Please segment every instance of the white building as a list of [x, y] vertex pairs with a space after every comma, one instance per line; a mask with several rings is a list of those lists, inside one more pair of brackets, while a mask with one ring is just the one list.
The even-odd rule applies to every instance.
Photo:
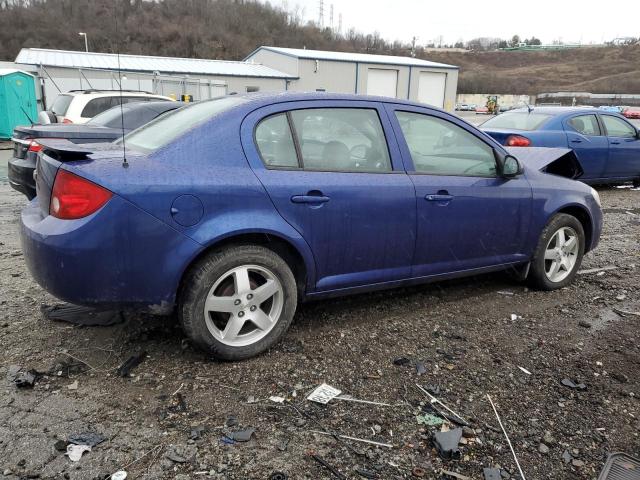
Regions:
[[295, 91], [319, 91], [379, 95], [415, 101], [435, 106], [449, 110], [453, 110], [455, 103], [459, 67], [408, 57], [337, 52], [262, 46], [246, 57], [245, 61], [264, 65], [285, 73], [294, 77], [287, 81], [287, 89]]

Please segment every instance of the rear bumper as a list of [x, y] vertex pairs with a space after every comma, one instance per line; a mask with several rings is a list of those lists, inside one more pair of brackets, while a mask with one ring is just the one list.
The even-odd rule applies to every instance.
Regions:
[[11, 187], [27, 196], [31, 201], [36, 195], [35, 182], [33, 175], [36, 164], [35, 159], [29, 157], [22, 159], [13, 157], [8, 162], [8, 176]]
[[24, 255], [28, 267], [35, 281], [53, 295], [65, 301], [80, 305], [144, 309], [158, 314], [171, 312], [175, 303], [178, 285], [184, 268], [202, 247], [197, 243], [118, 196], [114, 196], [103, 208], [91, 216], [77, 220], [62, 220], [49, 216], [43, 216], [37, 202], [33, 201], [23, 210], [21, 218], [21, 238]]

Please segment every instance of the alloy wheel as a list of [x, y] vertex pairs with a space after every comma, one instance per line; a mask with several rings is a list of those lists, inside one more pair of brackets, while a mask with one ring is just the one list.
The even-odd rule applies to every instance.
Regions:
[[556, 231], [546, 246], [544, 258], [545, 262], [545, 273], [549, 281], [556, 283], [563, 281], [573, 270], [578, 259], [579, 247], [579, 241], [577, 232], [573, 228], [565, 226]]

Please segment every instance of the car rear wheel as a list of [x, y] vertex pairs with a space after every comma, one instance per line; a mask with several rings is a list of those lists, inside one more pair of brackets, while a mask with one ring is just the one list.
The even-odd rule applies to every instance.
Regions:
[[270, 249], [254, 245], [244, 245], [213, 252], [200, 261], [188, 274], [180, 297], [179, 314], [184, 330], [194, 344], [216, 358], [227, 360], [241, 360], [257, 355], [270, 347], [280, 339], [291, 323], [297, 304], [297, 289], [294, 275], [285, 261]]
[[542, 231], [532, 262], [528, 280], [536, 287], [545, 290], [552, 290], [561, 288], [572, 282], [581, 263], [585, 247], [585, 236], [583, 227], [579, 220], [569, 214], [556, 214]]

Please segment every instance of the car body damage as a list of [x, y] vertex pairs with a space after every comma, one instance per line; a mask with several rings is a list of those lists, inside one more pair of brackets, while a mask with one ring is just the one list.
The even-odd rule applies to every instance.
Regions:
[[526, 166], [547, 173], [573, 179], [581, 177], [584, 172], [582, 167], [576, 155], [572, 149], [564, 148], [524, 147], [506, 147], [507, 151]]

